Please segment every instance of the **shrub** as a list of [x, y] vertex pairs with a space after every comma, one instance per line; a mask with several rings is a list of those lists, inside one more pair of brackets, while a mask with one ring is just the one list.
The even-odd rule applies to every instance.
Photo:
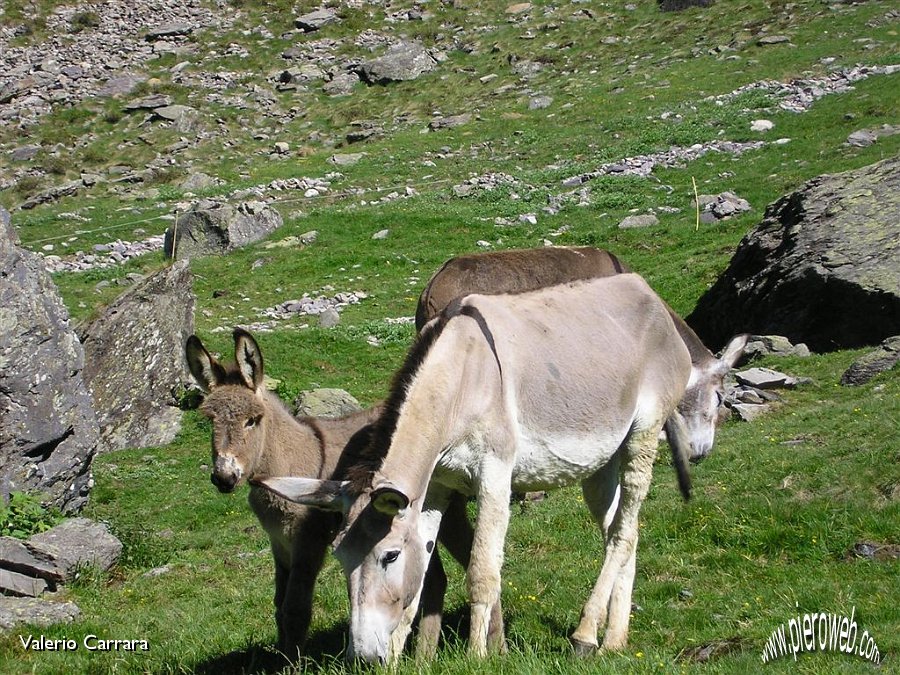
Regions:
[[0, 535], [24, 539], [34, 534], [48, 530], [61, 520], [61, 514], [55, 509], [47, 508], [34, 496], [19, 492], [14, 492], [10, 494], [9, 504], [0, 504]]

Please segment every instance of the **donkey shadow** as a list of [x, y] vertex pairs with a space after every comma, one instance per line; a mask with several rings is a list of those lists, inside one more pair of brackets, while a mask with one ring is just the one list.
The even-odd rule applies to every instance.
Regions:
[[[199, 675], [269, 675], [317, 670], [332, 663], [342, 663], [349, 626], [348, 622], [344, 621], [324, 630], [312, 632], [307, 641], [304, 654], [292, 665], [272, 644], [254, 643], [245, 648], [210, 658], [193, 666], [191, 671]], [[465, 604], [444, 614], [442, 625], [440, 649], [465, 649], [470, 622], [470, 614]], [[414, 653], [414, 632], [405, 651], [408, 656]]]
[[286, 673], [303, 672], [314, 667], [327, 665], [332, 662], [340, 662], [344, 651], [348, 626], [348, 622], [342, 622], [326, 630], [312, 632], [308, 638], [304, 654], [292, 664], [276, 649], [275, 645], [257, 643], [249, 645], [247, 648], [212, 657], [193, 666], [192, 671], [199, 675], [272, 675], [276, 673]]

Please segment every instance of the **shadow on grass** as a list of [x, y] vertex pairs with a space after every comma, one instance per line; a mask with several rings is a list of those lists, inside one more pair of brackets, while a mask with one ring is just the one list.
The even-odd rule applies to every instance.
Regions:
[[275, 645], [267, 645], [255, 644], [241, 650], [237, 650], [211, 658], [194, 666], [192, 672], [202, 675], [261, 675], [285, 672], [305, 672], [341, 660], [348, 628], [345, 622], [324, 631], [313, 632], [308, 639], [305, 652], [298, 663], [291, 667], [284, 655], [277, 651]]

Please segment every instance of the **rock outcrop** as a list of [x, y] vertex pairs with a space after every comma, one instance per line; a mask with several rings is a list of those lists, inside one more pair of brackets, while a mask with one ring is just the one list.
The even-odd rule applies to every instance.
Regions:
[[93, 480], [89, 469], [99, 441], [99, 429], [89, 393], [83, 379], [83, 349], [69, 323], [69, 316], [56, 287], [39, 256], [20, 247], [8, 213], [0, 208], [0, 366], [0, 497], [7, 499], [12, 491], [39, 492], [45, 501], [67, 512], [78, 512], [86, 502]]
[[198, 203], [190, 210], [179, 216], [174, 226], [166, 231], [164, 249], [166, 257], [182, 260], [198, 256], [225, 253], [260, 240], [272, 233], [283, 224], [282, 216], [274, 209], [261, 202], [250, 201], [241, 203], [236, 207], [226, 203], [205, 200]]
[[700, 300], [687, 321], [710, 348], [719, 348], [735, 332], [784, 335], [793, 342], [804, 342], [815, 352], [877, 344], [888, 337], [900, 333], [900, 158], [892, 158], [854, 171], [818, 177], [768, 207], [763, 221], [742, 240], [726, 271]]
[[187, 261], [180, 261], [153, 275], [115, 300], [101, 315], [80, 331], [85, 354], [84, 379], [90, 389], [100, 426], [102, 451], [133, 447], [148, 447], [170, 443], [180, 429], [181, 415], [175, 396], [191, 379], [183, 358], [184, 343], [194, 331], [193, 318], [195, 299], [192, 289], [192, 277]]

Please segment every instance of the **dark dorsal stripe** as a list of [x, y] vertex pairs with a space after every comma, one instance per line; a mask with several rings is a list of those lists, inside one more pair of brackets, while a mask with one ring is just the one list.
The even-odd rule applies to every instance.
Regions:
[[450, 317], [459, 315], [463, 315], [471, 318], [476, 321], [486, 340], [495, 358], [499, 370], [502, 376], [502, 368], [496, 348], [494, 337], [488, 326], [486, 321], [481, 313], [476, 307], [469, 305], [462, 305], [462, 299], [457, 299], [451, 303], [445, 311]]

